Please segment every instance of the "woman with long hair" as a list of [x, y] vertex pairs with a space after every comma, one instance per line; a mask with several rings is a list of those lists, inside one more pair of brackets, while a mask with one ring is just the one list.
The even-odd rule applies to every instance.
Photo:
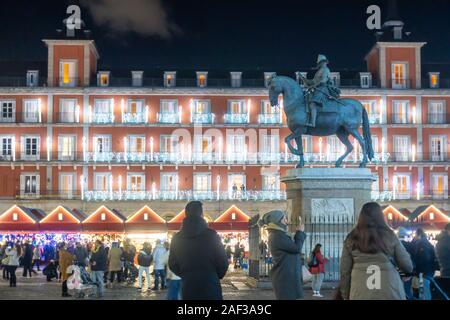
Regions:
[[357, 224], [344, 241], [340, 266], [340, 288], [343, 299], [358, 300], [405, 300], [406, 296], [398, 269], [408, 273], [412, 271], [413, 265], [410, 256], [393, 231], [386, 222], [380, 205], [374, 202], [368, 202], [362, 207]]
[[10, 283], [10, 287], [16, 287], [16, 271], [19, 265], [20, 265], [19, 260], [20, 257], [22, 253], [22, 249], [20, 243], [18, 242], [14, 244], [11, 244], [6, 250], [6, 254], [9, 258], [7, 265], [9, 276]]
[[321, 249], [322, 245], [318, 243], [314, 248], [311, 254], [309, 265], [308, 263], [309, 270], [312, 275], [312, 283], [313, 297], [324, 297], [320, 293], [321, 286], [325, 275], [325, 263], [328, 261], [322, 256]]

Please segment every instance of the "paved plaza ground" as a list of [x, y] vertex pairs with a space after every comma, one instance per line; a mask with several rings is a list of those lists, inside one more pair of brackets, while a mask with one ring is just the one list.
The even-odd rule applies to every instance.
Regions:
[[[61, 297], [61, 284], [55, 280], [51, 282], [47, 282], [45, 278], [41, 273], [31, 278], [26, 278], [22, 277], [22, 268], [17, 271], [17, 288], [9, 288], [9, 282], [0, 278], [0, 300], [6, 300], [10, 299], [17, 300], [46, 300], [75, 299], [74, 297], [64, 298]], [[275, 298], [272, 290], [268, 289], [259, 289], [251, 288], [247, 283], [247, 276], [241, 272], [236, 272], [231, 270], [222, 282], [223, 294], [225, 300], [270, 300]], [[129, 285], [117, 285], [111, 289], [106, 287], [103, 299], [110, 300], [165, 300], [167, 291], [152, 291], [142, 292], [137, 289], [137, 283]], [[311, 289], [305, 289], [305, 299], [332, 299], [334, 292], [331, 288], [322, 290], [323, 298], [313, 298]], [[97, 299], [95, 298], [85, 298], [88, 299]]]

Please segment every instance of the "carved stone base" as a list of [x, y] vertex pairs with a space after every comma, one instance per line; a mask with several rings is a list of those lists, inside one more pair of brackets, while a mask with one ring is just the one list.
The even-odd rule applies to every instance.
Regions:
[[286, 184], [287, 196], [287, 212], [289, 217], [290, 231], [294, 231], [299, 222], [299, 217], [312, 223], [315, 221], [327, 221], [333, 224], [336, 219], [339, 221], [355, 221], [363, 204], [371, 200], [371, 190], [372, 184], [375, 179], [370, 170], [366, 168], [299, 168], [286, 171], [287, 175], [280, 180]]

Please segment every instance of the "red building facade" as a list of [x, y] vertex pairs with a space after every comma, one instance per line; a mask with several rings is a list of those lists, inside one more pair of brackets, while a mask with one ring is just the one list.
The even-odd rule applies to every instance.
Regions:
[[[45, 79], [35, 70], [29, 70], [23, 78], [24, 82], [6, 83], [0, 87], [0, 206], [3, 211], [15, 204], [37, 208], [56, 207], [55, 203], [71, 202], [71, 207], [84, 208], [98, 206], [99, 200], [111, 207], [120, 208], [124, 218], [147, 203], [153, 208], [174, 206], [169, 216], [174, 216], [188, 199], [199, 199], [214, 204], [242, 201], [249, 214], [264, 212], [269, 204], [274, 207], [284, 206], [285, 191], [280, 179], [299, 160], [288, 152], [283, 138], [289, 134], [281, 100], [279, 107], [271, 107], [268, 100], [267, 82], [274, 73], [268, 71], [255, 80], [247, 79], [242, 72], [230, 72], [230, 79], [209, 79], [206, 71], [196, 72], [191, 79], [178, 79], [175, 71], [165, 71], [156, 79], [146, 77], [144, 71], [130, 71], [129, 79], [117, 79], [107, 70], [97, 70], [99, 55], [93, 40], [50, 39], [43, 41], [48, 48], [47, 75]], [[431, 204], [448, 211], [449, 142], [450, 138], [450, 84], [438, 71], [422, 73], [421, 51], [426, 42], [378, 41], [366, 56], [367, 70], [359, 73], [357, 81], [345, 79], [341, 73], [333, 72], [333, 81], [342, 88], [342, 96], [360, 100], [369, 111], [375, 156], [369, 167], [377, 178], [373, 185], [373, 199], [413, 209], [422, 204]], [[304, 144], [307, 166], [316, 167], [331, 166], [344, 150], [336, 137], [305, 137]], [[357, 166], [360, 158], [360, 151], [356, 148], [343, 165], [348, 167]]]

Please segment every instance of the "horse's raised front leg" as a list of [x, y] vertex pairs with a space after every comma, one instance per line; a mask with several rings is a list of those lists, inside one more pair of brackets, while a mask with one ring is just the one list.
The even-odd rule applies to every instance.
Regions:
[[297, 165], [296, 168], [303, 168], [305, 163], [304, 159], [303, 146], [302, 139], [302, 135], [300, 130], [298, 130], [295, 135], [295, 139], [297, 146], [298, 153], [300, 157], [300, 161]]
[[295, 137], [293, 133], [292, 133], [287, 136], [286, 135], [285, 142], [286, 144], [291, 153], [295, 155], [299, 155], [298, 150], [293, 147], [291, 143], [291, 139], [292, 141]]
[[363, 158], [359, 166], [359, 167], [364, 168], [366, 165], [368, 161], [366, 145], [365, 146], [365, 141], [361, 135], [359, 133], [357, 129], [351, 129], [353, 130], [349, 130], [350, 134], [358, 141], [361, 147], [363, 154]]
[[349, 134], [343, 129], [341, 129], [337, 131], [336, 134], [340, 141], [345, 145], [346, 149], [345, 153], [336, 161], [335, 166], [337, 167], [341, 167], [343, 160], [352, 152], [353, 148], [353, 146], [350, 141], [348, 137], [349, 137]]

